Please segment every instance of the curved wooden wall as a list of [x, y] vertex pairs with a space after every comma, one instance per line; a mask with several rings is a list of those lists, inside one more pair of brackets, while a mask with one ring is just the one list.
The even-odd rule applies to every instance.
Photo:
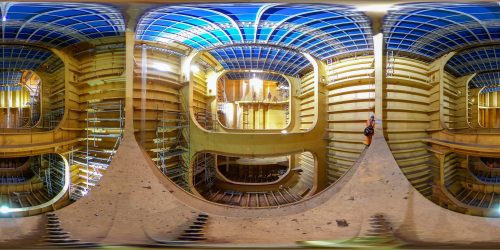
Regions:
[[390, 148], [395, 158], [403, 172], [413, 185], [425, 196], [430, 197], [432, 193], [432, 187], [431, 183], [433, 178], [431, 170], [432, 162], [427, 144], [420, 140], [428, 137], [428, 130], [439, 127], [439, 85], [438, 78], [435, 76], [436, 72], [432, 72], [429, 64], [424, 62], [412, 59], [400, 57], [394, 58], [394, 71], [392, 75], [387, 75], [386, 80], [387, 84], [385, 89], [386, 95], [384, 125], [384, 132]]
[[328, 135], [327, 139], [328, 143], [328, 157], [327, 184], [333, 183], [352, 167], [359, 157], [366, 145], [363, 145], [364, 137], [363, 133], [367, 120], [374, 111], [375, 100], [374, 85], [374, 60], [373, 56], [358, 57], [345, 59], [331, 63], [326, 68], [328, 80], [327, 88], [328, 104], [328, 129], [327, 127]]
[[297, 97], [299, 100], [299, 111], [297, 112], [291, 111], [296, 115], [298, 115], [299, 127], [300, 131], [306, 131], [311, 130], [316, 118], [314, 111], [315, 104], [314, 81], [314, 72], [312, 71], [304, 75], [300, 80], [300, 84]]
[[[180, 79], [181, 65], [181, 58], [177, 55], [162, 50], [147, 48], [147, 76], [145, 90], [142, 85], [142, 47], [136, 47], [134, 57], [135, 57], [134, 78], [134, 92], [133, 97], [134, 101], [133, 105], [134, 109], [134, 126], [137, 140], [148, 152], [153, 159], [156, 155], [150, 150], [156, 147], [153, 140], [156, 136], [156, 131], [161, 113], [165, 111], [182, 112], [181, 97], [181, 90], [184, 86]], [[169, 65], [170, 69], [166, 71], [161, 71], [151, 65], [155, 63], [161, 63]], [[144, 105], [141, 103], [143, 94], [146, 98]], [[145, 119], [143, 120], [143, 114]]]

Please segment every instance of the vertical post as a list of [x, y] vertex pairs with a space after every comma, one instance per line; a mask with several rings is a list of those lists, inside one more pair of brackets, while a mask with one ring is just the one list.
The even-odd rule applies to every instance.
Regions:
[[141, 126], [140, 128], [141, 132], [141, 139], [140, 143], [144, 146], [146, 134], [145, 136], [146, 124], [146, 109], [147, 87], [147, 74], [148, 76], [147, 65], [148, 61], [147, 56], [147, 48], [144, 44], [142, 47], [141, 62], [141, 124], [140, 122]]
[[440, 129], [448, 129], [449, 127], [447, 122], [449, 118], [445, 118], [445, 108], [446, 106], [444, 100], [444, 87], [445, 69], [444, 69], [448, 60], [455, 55], [456, 52], [451, 52], [443, 56], [436, 61], [439, 68], [439, 76], [438, 74], [439, 80], [439, 111]]
[[125, 87], [126, 91], [125, 96], [125, 124], [124, 137], [134, 137], [133, 110], [133, 96], [134, 74], [134, 52], [135, 34], [133, 30], [127, 29], [125, 36], [126, 53], [125, 74]]
[[12, 98], [11, 93], [10, 86], [11, 85], [7, 84], [7, 126], [5, 127], [10, 128], [10, 124], [11, 112], [10, 110], [12, 102], [11, 99]]
[[446, 187], [445, 182], [445, 169], [444, 171], [445, 165], [445, 160], [446, 154], [440, 154], [438, 157], [440, 164], [440, 177], [439, 175], [440, 180], [440, 184], [443, 189], [447, 188]]
[[470, 95], [469, 84], [472, 79], [476, 76], [476, 73], [475, 73], [471, 75], [464, 81], [466, 81], [465, 86], [465, 91], [464, 89], [465, 95], [465, 107], [466, 119], [466, 123], [469, 128], [473, 128], [471, 124], [470, 119], [472, 115], [472, 112], [468, 111], [473, 109], [470, 106]]
[[383, 128], [383, 87], [384, 71], [384, 67], [383, 63], [384, 63], [383, 57], [384, 53], [384, 42], [382, 33], [379, 33], [373, 36], [374, 52], [374, 66], [375, 88], [375, 111], [376, 125], [377, 123], [376, 129], [381, 131]]

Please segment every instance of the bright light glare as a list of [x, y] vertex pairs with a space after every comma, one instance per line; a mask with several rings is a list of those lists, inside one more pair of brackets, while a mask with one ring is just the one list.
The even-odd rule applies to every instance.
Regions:
[[8, 213], [10, 209], [8, 208], [10, 207], [5, 206], [1, 206], [0, 209], [0, 213], [4, 214]]
[[259, 79], [254, 77], [255, 78], [250, 79], [250, 82], [249, 80], [251, 90], [253, 90], [254, 95], [255, 93], [255, 98], [259, 99], [261, 96], [262, 91], [263, 87], [263, 80]]
[[152, 63], [151, 67], [159, 71], [170, 71], [171, 68], [169, 64], [158, 62], [154, 62], [156, 63]]
[[258, 87], [261, 87], [258, 85], [260, 85], [264, 82], [260, 79], [256, 78], [252, 78], [251, 80], [250, 78], [250, 85]]
[[200, 67], [198, 65], [194, 64], [190, 66], [190, 68], [191, 72], [196, 73], [198, 73], [200, 71]]
[[168, 44], [172, 43], [172, 41], [174, 40], [163, 37], [160, 37], [156, 40], [159, 42], [166, 44]]
[[7, 20], [6, 16], [3, 16], [2, 19], [3, 22], [6, 22]]
[[287, 134], [289, 132], [286, 130], [281, 130], [281, 134]]
[[285, 90], [289, 89], [289, 86], [284, 84], [280, 84], [279, 86], [278, 84], [278, 89], [287, 89]]
[[391, 4], [365, 4], [361, 5], [359, 5], [355, 8], [359, 11], [368, 12], [386, 12], [390, 10], [394, 10], [393, 5]]

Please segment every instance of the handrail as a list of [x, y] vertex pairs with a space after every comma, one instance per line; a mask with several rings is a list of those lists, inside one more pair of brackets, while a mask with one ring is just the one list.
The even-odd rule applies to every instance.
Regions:
[[[485, 180], [477, 176], [477, 172], [473, 171], [477, 169], [477, 166], [470, 163], [470, 159], [467, 167], [467, 168], [470, 175], [477, 181], [483, 184], [498, 184], [498, 182], [494, 181]], [[480, 161], [482, 163], [480, 167], [484, 169], [484, 171], [479, 170], [482, 172], [489, 172], [490, 174], [490, 176], [486, 178], [491, 179], [496, 179], [500, 181], [500, 172], [500, 168], [496, 169], [491, 169], [485, 166], [483, 162], [481, 160], [477, 160]], [[499, 173], [499, 176], [497, 177], [492, 177], [491, 174], [492, 173], [491, 171]], [[474, 170], [472, 169], [473, 167], [474, 169]]]
[[276, 184], [284, 180], [290, 173], [292, 169], [288, 165], [287, 170], [284, 174], [280, 175], [278, 179], [274, 181], [266, 182], [259, 182], [255, 183], [249, 182], [241, 182], [232, 180], [221, 172], [219, 168], [221, 165], [215, 167], [216, 172], [222, 179], [224, 181], [231, 184], [241, 185], [248, 186], [260, 186], [271, 185]]

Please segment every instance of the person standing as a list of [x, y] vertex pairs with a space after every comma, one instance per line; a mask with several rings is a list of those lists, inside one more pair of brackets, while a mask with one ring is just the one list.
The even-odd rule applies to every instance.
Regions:
[[369, 118], [366, 122], [366, 127], [364, 130], [365, 140], [364, 144], [368, 146], [371, 144], [373, 135], [374, 135], [375, 122], [375, 118], [374, 114], [371, 114]]

